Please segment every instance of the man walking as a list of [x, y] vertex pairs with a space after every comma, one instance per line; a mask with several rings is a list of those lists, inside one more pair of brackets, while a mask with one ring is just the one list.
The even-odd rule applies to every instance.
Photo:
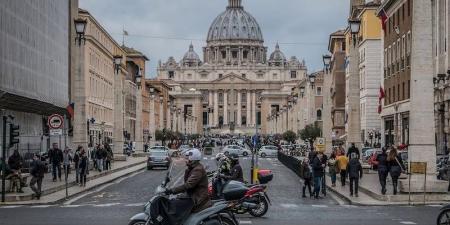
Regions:
[[357, 155], [353, 155], [359, 159], [360, 158], [360, 154], [359, 150], [355, 145], [355, 143], [352, 143], [350, 148], [348, 150], [347, 155], [346, 153], [347, 158], [351, 159], [351, 157], [354, 153], [355, 154]]
[[39, 200], [41, 195], [42, 180], [43, 180], [45, 172], [45, 167], [44, 163], [40, 160], [40, 155], [36, 154], [33, 158], [33, 161], [31, 165], [31, 169], [30, 173], [32, 177], [30, 183], [30, 187], [34, 193], [32, 196], [32, 200], [33, 199], [35, 198]]
[[340, 172], [341, 184], [343, 186], [345, 186], [346, 182], [347, 168], [349, 160], [348, 160], [347, 156], [343, 155], [342, 155], [337, 158], [337, 165]]
[[355, 197], [359, 197], [358, 195], [359, 183], [359, 179], [362, 178], [363, 174], [363, 172], [361, 164], [355, 153], [352, 153], [350, 162], [349, 162], [347, 171], [348, 171], [350, 182], [350, 195], [352, 198], [354, 193], [355, 195]]
[[73, 159], [75, 169], [76, 177], [76, 183], [79, 184], [80, 182], [80, 176], [79, 165], [81, 157], [80, 155], [81, 153], [82, 146], [78, 146], [75, 152]]
[[319, 198], [319, 194], [322, 182], [322, 179], [324, 175], [324, 164], [322, 164], [323, 154], [324, 153], [318, 152], [314, 158], [312, 162], [312, 166], [314, 181], [314, 195], [315, 199], [318, 199]]
[[98, 147], [96, 151], [96, 157], [95, 155], [97, 162], [97, 168], [99, 172], [102, 172], [104, 166], [103, 163], [103, 157], [104, 155], [103, 150], [103, 146], [99, 145], [98, 146]]
[[58, 144], [54, 142], [52, 146], [53, 148], [49, 150], [48, 154], [49, 160], [52, 165], [52, 168], [53, 182], [56, 182], [57, 180], [57, 174], [61, 182], [61, 164], [63, 160], [63, 154], [62, 150], [58, 148]]

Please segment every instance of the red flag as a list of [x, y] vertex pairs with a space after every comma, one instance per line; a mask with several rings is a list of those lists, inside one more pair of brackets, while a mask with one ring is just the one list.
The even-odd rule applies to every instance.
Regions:
[[379, 93], [379, 99], [380, 101], [385, 98], [385, 94], [384, 90], [382, 86], [380, 86]]
[[66, 109], [70, 116], [70, 118], [73, 118], [74, 116], [74, 103], [70, 103], [66, 108]]
[[382, 101], [385, 97], [385, 93], [383, 88], [384, 87], [380, 86], [379, 95], [379, 103], [378, 110], [378, 114], [381, 114], [382, 110]]
[[388, 18], [385, 10], [383, 8], [379, 13], [378, 17], [380, 18], [382, 24], [382, 28], [385, 32], [386, 30], [386, 22]]

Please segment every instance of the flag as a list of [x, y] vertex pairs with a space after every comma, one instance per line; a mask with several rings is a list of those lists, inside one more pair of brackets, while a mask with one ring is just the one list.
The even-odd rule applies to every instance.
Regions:
[[378, 114], [381, 114], [382, 112], [382, 101], [385, 97], [385, 93], [383, 88], [380, 84], [379, 95], [379, 101], [378, 110]]
[[123, 35], [128, 36], [130, 34], [125, 30], [123, 30]]
[[70, 118], [73, 118], [74, 116], [74, 104], [73, 102], [69, 104], [66, 108], [66, 109], [70, 116]]
[[382, 25], [383, 31], [386, 31], [386, 22], [388, 18], [385, 10], [383, 9], [379, 12], [378, 17], [380, 18]]
[[380, 86], [379, 93], [379, 100], [381, 100], [385, 98], [385, 94], [384, 90], [382, 86]]

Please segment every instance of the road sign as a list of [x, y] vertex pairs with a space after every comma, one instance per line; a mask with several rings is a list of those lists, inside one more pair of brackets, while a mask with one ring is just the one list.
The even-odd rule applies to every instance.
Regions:
[[323, 146], [325, 145], [325, 138], [317, 138], [317, 145], [320, 146], [320, 145]]
[[426, 172], [427, 167], [427, 163], [425, 162], [411, 162], [410, 169], [410, 173], [415, 174], [425, 174]]
[[63, 130], [61, 129], [51, 129], [50, 132], [50, 136], [56, 136], [63, 135]]
[[54, 114], [48, 117], [48, 125], [50, 129], [58, 129], [62, 128], [64, 121], [64, 120], [63, 116], [56, 114]]
[[316, 143], [316, 150], [320, 152], [324, 152], [326, 147], [325, 142], [325, 138], [317, 138]]

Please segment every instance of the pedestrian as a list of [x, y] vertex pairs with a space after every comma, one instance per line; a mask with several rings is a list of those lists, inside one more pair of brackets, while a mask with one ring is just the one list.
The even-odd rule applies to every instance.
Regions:
[[302, 177], [304, 180], [304, 182], [302, 190], [302, 197], [305, 198], [306, 198], [306, 188], [308, 188], [309, 194], [312, 199], [313, 195], [313, 194], [311, 190], [312, 174], [310, 163], [308, 158], [305, 158], [302, 163], [301, 165]]
[[346, 155], [344, 154], [337, 158], [337, 165], [339, 170], [341, 181], [341, 185], [344, 186], [345, 186], [346, 183], [347, 167], [349, 161]]
[[81, 152], [80, 157], [81, 155], [79, 167], [80, 173], [80, 186], [86, 187], [86, 182], [87, 176], [89, 173], [89, 160], [84, 149], [82, 149]]
[[98, 145], [97, 148], [95, 158], [96, 156], [97, 166], [97, 170], [100, 172], [104, 171], [103, 170], [103, 147], [100, 145]]
[[328, 156], [326, 154], [322, 153], [322, 157], [321, 162], [322, 162], [323, 170], [324, 171], [322, 180], [321, 185], [321, 192], [325, 197], [326, 195], [326, 188], [327, 190], [326, 183], [326, 173], [325, 173], [327, 165], [328, 160]]
[[346, 155], [348, 159], [351, 159], [351, 157], [353, 154], [353, 153], [357, 154], [354, 156], [358, 158], [358, 159], [360, 158], [360, 154], [359, 150], [355, 145], [355, 143], [351, 143], [351, 147], [349, 148], [347, 153]]
[[65, 177], [67, 180], [67, 177], [70, 171], [70, 165], [73, 159], [71, 152], [71, 149], [66, 147], [64, 151], [63, 152], [63, 168], [65, 173]]
[[332, 186], [332, 187], [336, 187], [337, 173], [337, 164], [336, 157], [335, 153], [332, 153], [329, 159], [327, 165], [328, 163], [329, 173], [331, 178]]
[[51, 165], [52, 163], [52, 168], [53, 182], [56, 182], [57, 180], [57, 175], [59, 179], [60, 182], [61, 180], [61, 164], [63, 161], [63, 153], [61, 149], [60, 150], [57, 143], [53, 143], [52, 145], [52, 149], [49, 150], [48, 155]]
[[34, 193], [32, 196], [32, 199], [37, 198], [35, 199], [39, 200], [41, 196], [42, 183], [46, 169], [45, 165], [41, 160], [41, 159], [40, 155], [36, 154], [35, 154], [33, 158], [33, 162], [31, 164], [31, 168], [30, 173], [32, 177], [30, 181], [30, 187]]
[[76, 150], [73, 158], [74, 166], [76, 174], [76, 183], [79, 184], [80, 182], [80, 176], [79, 165], [81, 158], [80, 153], [81, 155], [81, 152], [82, 146], [78, 146]]
[[363, 176], [363, 172], [361, 164], [358, 159], [356, 153], [352, 153], [350, 161], [348, 164], [347, 169], [350, 181], [350, 195], [352, 198], [354, 193], [356, 198], [357, 196], [358, 198], [359, 181]]
[[94, 169], [98, 169], [97, 162], [97, 158], [96, 158], [98, 147], [98, 146], [94, 147], [93, 147], [91, 151], [90, 158], [93, 162], [93, 167]]
[[384, 196], [386, 193], [386, 181], [388, 174], [389, 170], [388, 169], [388, 164], [387, 159], [388, 157], [386, 153], [386, 148], [382, 148], [382, 153], [378, 154], [376, 157], [375, 165], [376, 163], [378, 172], [379, 180], [381, 187], [381, 192]]
[[18, 150], [14, 150], [13, 154], [9, 157], [8, 162], [9, 167], [12, 172], [13, 175], [11, 180], [12, 186], [12, 187], [16, 187], [18, 193], [23, 193], [22, 186], [22, 180], [21, 171], [23, 163], [23, 159], [20, 154]]
[[105, 144], [106, 154], [107, 154], [106, 159], [106, 170], [111, 170], [111, 162], [113, 161], [114, 157], [113, 151], [112, 151], [111, 147], [107, 144]]
[[318, 152], [314, 158], [312, 162], [312, 168], [314, 180], [314, 195], [315, 199], [318, 199], [322, 182], [322, 179], [324, 175], [324, 165], [322, 162], [323, 157], [323, 153], [319, 152]]
[[108, 156], [107, 152], [106, 145], [103, 145], [102, 148], [102, 152], [101, 150], [102, 156], [103, 170], [105, 170], [106, 172], [107, 168], [107, 154]]
[[398, 155], [397, 150], [395, 147], [391, 147], [387, 159], [387, 163], [389, 170], [390, 175], [392, 179], [393, 189], [393, 195], [397, 195], [398, 180], [402, 172], [403, 168], [403, 162], [402, 158]]

